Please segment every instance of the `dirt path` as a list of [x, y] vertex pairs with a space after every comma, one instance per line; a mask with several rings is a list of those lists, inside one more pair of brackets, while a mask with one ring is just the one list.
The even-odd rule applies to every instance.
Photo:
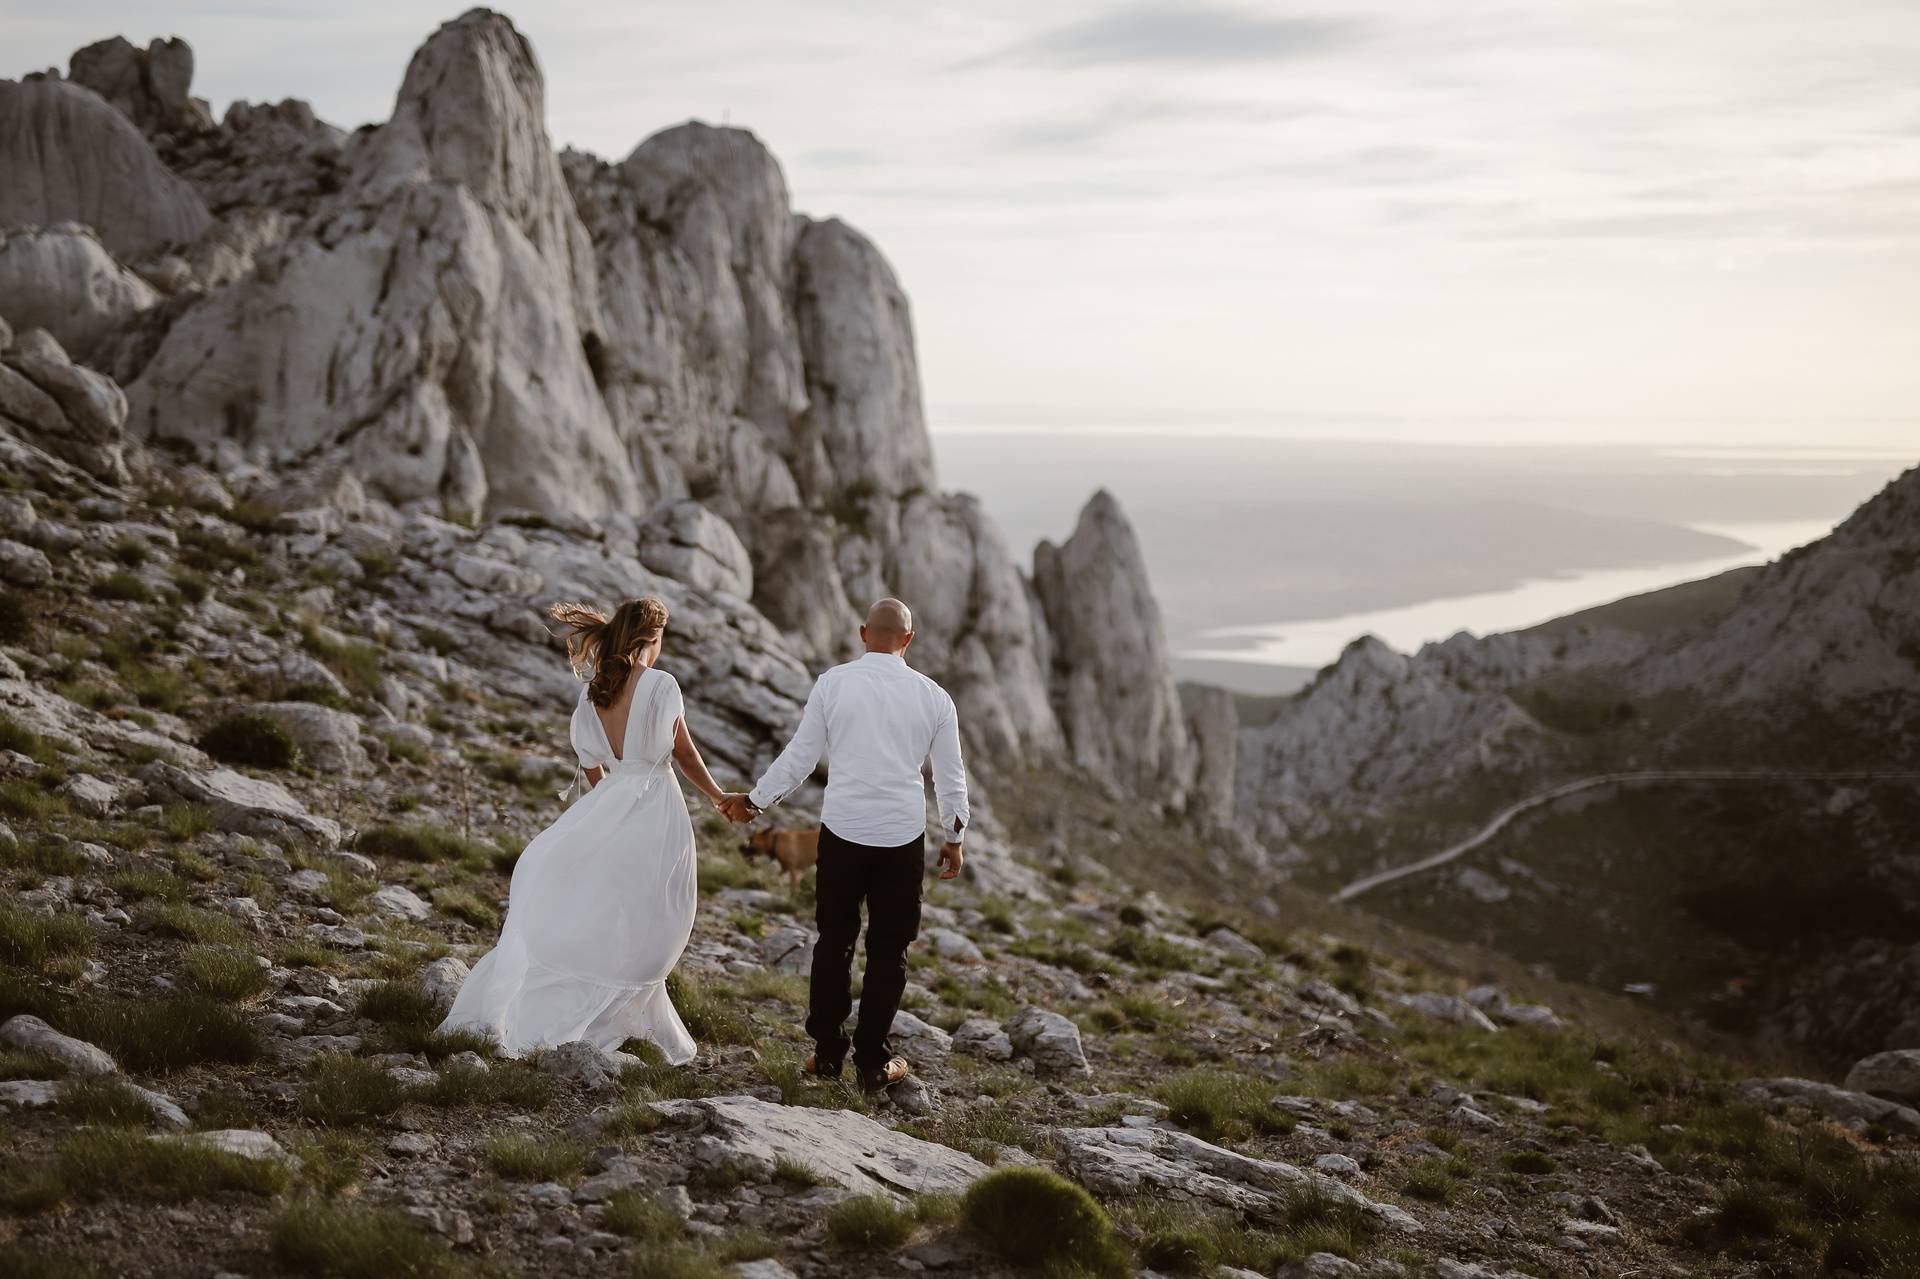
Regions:
[[1605, 786], [1636, 784], [1815, 780], [1840, 781], [1888, 780], [1920, 780], [1920, 772], [1891, 770], [1818, 771], [1801, 770], [1654, 770], [1599, 774], [1570, 781], [1523, 798], [1500, 811], [1473, 835], [1433, 854], [1404, 865], [1380, 871], [1351, 882], [1334, 894], [1334, 901], [1346, 902], [1385, 884], [1447, 864], [1489, 841], [1519, 815], [1576, 793]]

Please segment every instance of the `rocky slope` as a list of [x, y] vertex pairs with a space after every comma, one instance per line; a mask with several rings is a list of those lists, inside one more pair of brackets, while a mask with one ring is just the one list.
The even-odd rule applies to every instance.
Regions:
[[[687, 1069], [572, 1044], [521, 1063], [496, 1059], [486, 1042], [432, 1034], [442, 1006], [495, 933], [517, 849], [558, 811], [566, 675], [521, 595], [535, 585], [588, 596], [654, 578], [607, 534], [492, 520], [470, 530], [419, 513], [394, 529], [320, 508], [278, 515], [237, 501], [214, 475], [175, 467], [160, 485], [108, 486], [26, 442], [1, 434], [9, 491], [1, 497], [0, 764], [0, 1272], [27, 1276], [252, 1274], [742, 1276], [1018, 1275], [1047, 1251], [1012, 1225], [1030, 1219], [1074, 1242], [1080, 1273], [1415, 1277], [1848, 1273], [1904, 1276], [1920, 1220], [1920, 1075], [1904, 1056], [1865, 1062], [1846, 1087], [1762, 1074], [1672, 1043], [1670, 1029], [1636, 1009], [1286, 893], [1256, 897], [1241, 864], [1086, 772], [1006, 781], [989, 875], [933, 886], [897, 1038], [917, 1077], [874, 1100], [799, 1074], [811, 906], [710, 819], [700, 827], [700, 914], [675, 995], [702, 1048]], [[689, 689], [693, 724], [728, 777], [770, 747], [807, 673], [737, 596], [660, 579], [677, 603], [667, 658]], [[685, 548], [678, 524], [639, 544]]]
[[[1878, 974], [1920, 939], [1920, 882], [1912, 874], [1912, 781], [1828, 775], [1912, 770], [1920, 699], [1920, 468], [1901, 475], [1828, 536], [1744, 576], [1737, 597], [1664, 627], [1557, 626], [1481, 639], [1464, 634], [1404, 656], [1365, 636], [1265, 725], [1241, 733], [1238, 790], [1242, 814], [1312, 882], [1336, 885], [1445, 847], [1520, 798], [1585, 775], [1703, 770], [1765, 775], [1600, 788], [1529, 814], [1465, 861], [1367, 898], [1384, 909], [1592, 979], [1650, 984], [1673, 1005], [1828, 1059], [1907, 1044]], [[1764, 904], [1784, 894], [1806, 906], [1759, 939], [1738, 917], [1771, 918]], [[1636, 948], [1633, 934], [1654, 918], [1674, 919], [1674, 945]], [[1649, 961], [1636, 978], [1622, 978], [1622, 961]]]

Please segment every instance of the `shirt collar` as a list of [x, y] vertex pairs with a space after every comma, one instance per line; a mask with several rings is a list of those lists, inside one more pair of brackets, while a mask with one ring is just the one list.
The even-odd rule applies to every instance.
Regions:
[[905, 666], [903, 654], [897, 653], [866, 652], [860, 660], [886, 662]]

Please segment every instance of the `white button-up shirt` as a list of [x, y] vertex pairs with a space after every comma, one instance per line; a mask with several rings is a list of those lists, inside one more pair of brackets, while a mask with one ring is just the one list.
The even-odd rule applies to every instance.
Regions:
[[935, 681], [909, 667], [900, 654], [871, 653], [828, 670], [816, 680], [794, 737], [749, 794], [756, 807], [769, 808], [805, 781], [824, 755], [830, 772], [822, 812], [822, 824], [846, 840], [878, 847], [896, 847], [924, 834], [926, 822], [922, 766], [930, 757], [943, 839], [959, 843], [970, 814], [954, 701]]

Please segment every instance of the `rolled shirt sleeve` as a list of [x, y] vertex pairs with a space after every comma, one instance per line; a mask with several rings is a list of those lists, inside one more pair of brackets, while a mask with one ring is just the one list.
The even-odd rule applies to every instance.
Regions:
[[961, 842], [970, 817], [966, 776], [960, 741], [956, 711], [950, 697], [946, 697], [941, 719], [937, 725], [930, 753], [935, 793], [943, 840], [953, 843]]
[[749, 794], [750, 801], [758, 808], [766, 809], [779, 802], [810, 777], [825, 751], [826, 736], [823, 681], [816, 679], [804, 708], [800, 724], [787, 746], [769, 767]]

